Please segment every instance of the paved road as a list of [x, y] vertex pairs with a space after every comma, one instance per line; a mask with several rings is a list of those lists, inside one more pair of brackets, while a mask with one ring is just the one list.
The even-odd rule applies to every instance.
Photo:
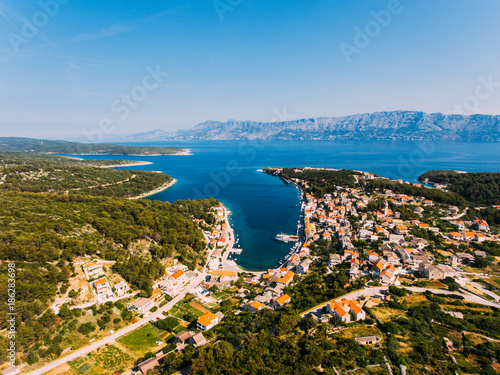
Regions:
[[469, 284], [482, 292], [488, 295], [494, 299], [498, 302], [500, 302], [500, 296], [495, 293], [491, 291], [486, 289], [485, 287], [478, 283], [474, 282], [473, 281], [469, 279], [468, 282]]
[[28, 374], [31, 375], [40, 375], [53, 369], [69, 361], [75, 360], [77, 358], [87, 354], [106, 344], [110, 344], [119, 338], [133, 331], [146, 324], [148, 324], [151, 319], [155, 319], [158, 317], [163, 317], [162, 313], [169, 310], [177, 303], [183, 299], [185, 295], [192, 291], [199, 283], [205, 279], [206, 275], [205, 273], [201, 273], [196, 278], [192, 279], [189, 285], [185, 289], [185, 290], [164, 306], [155, 312], [140, 320], [136, 323], [124, 328], [117, 332], [99, 341], [95, 342], [90, 345], [75, 351], [66, 356], [48, 364]]
[[[140, 320], [136, 323], [124, 328], [117, 332], [99, 341], [95, 342], [90, 345], [73, 352], [28, 374], [31, 375], [40, 375], [53, 369], [69, 361], [75, 360], [77, 358], [85, 355], [104, 345], [112, 343], [119, 338], [135, 330], [148, 323], [152, 319], [163, 316], [162, 313], [168, 311], [176, 304], [180, 301], [207, 277], [207, 268], [212, 255], [216, 249], [211, 249], [209, 252], [203, 272], [199, 274], [196, 278], [192, 279], [187, 287], [177, 296], [171, 301], [154, 313]], [[233, 247], [235, 238], [233, 229], [229, 229], [231, 236], [226, 252]], [[227, 268], [223, 268], [226, 270], [233, 270], [239, 272], [243, 270], [228, 263], [226, 263]], [[225, 209], [226, 213], [225, 217], [227, 228], [231, 228], [228, 221], [227, 209]]]
[[465, 211], [459, 214], [453, 216], [443, 217], [440, 219], [445, 220], [456, 220], [466, 215], [469, 208], [466, 208]]
[[[440, 289], [433, 289], [416, 287], [400, 286], [400, 288], [404, 288], [413, 292], [422, 293], [426, 291], [430, 291], [436, 294], [458, 294], [464, 297], [465, 300], [471, 302], [487, 306], [495, 307], [500, 308], [500, 304], [495, 302], [489, 301], [474, 295], [467, 295]], [[371, 288], [367, 288], [359, 290], [353, 292], [335, 299], [337, 302], [344, 298], [353, 299], [357, 299], [363, 296], [366, 297], [373, 296], [389, 289], [388, 287], [375, 287]], [[327, 301], [301, 314], [302, 317], [310, 313], [316, 313], [320, 311], [328, 304], [332, 301]]]

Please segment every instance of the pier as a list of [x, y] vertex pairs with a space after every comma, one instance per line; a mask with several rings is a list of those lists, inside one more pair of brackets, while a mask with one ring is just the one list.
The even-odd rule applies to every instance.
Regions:
[[[288, 254], [279, 262], [279, 267], [287, 267], [290, 259], [293, 255], [299, 253], [304, 243], [304, 231], [303, 233], [304, 223], [305, 209], [306, 203], [305, 194], [302, 188], [296, 183], [292, 181], [284, 180], [285, 182], [290, 184], [296, 187], [300, 194], [300, 200], [301, 204], [300, 215], [299, 219], [297, 222], [297, 235], [289, 235], [281, 234], [276, 236], [275, 239], [285, 242], [295, 242], [294, 246], [290, 250]], [[287, 239], [286, 241], [283, 239]]]
[[277, 241], [281, 241], [286, 243], [289, 242], [298, 242], [299, 240], [299, 236], [297, 235], [293, 235], [279, 234], [275, 236], [275, 238]]

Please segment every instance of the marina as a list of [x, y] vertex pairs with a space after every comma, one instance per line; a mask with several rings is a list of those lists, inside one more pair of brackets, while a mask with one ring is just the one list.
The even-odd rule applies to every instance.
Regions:
[[300, 206], [300, 217], [297, 221], [297, 235], [290, 235], [280, 234], [275, 237], [276, 240], [285, 242], [286, 243], [291, 241], [295, 243], [288, 253], [284, 258], [279, 261], [279, 267], [287, 266], [288, 263], [294, 254], [299, 253], [303, 245], [303, 230], [302, 232], [304, 215], [305, 203], [305, 196], [303, 191], [301, 187], [297, 184], [291, 181], [285, 180], [285, 182], [292, 185], [297, 188], [299, 192]]

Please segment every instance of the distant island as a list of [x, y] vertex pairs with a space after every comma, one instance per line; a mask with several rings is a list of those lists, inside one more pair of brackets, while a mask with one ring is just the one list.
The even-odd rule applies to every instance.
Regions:
[[159, 129], [148, 132], [130, 135], [124, 139], [131, 141], [144, 141], [176, 139], [193, 140], [250, 140], [254, 139], [271, 140], [439, 140], [462, 141], [500, 141], [500, 116], [483, 115], [479, 114], [471, 115], [447, 115], [439, 113], [428, 114], [423, 112], [413, 111], [394, 111], [390, 112], [380, 112], [337, 117], [322, 117], [280, 122], [263, 122], [230, 120], [226, 122], [207, 121], [187, 130], [182, 130], [174, 133], [164, 131]]
[[177, 147], [143, 147], [107, 144], [90, 144], [62, 141], [44, 140], [27, 138], [7, 137], [0, 137], [0, 152], [11, 151], [15, 151], [39, 153], [63, 153], [77, 155], [131, 155], [144, 156], [167, 155], [174, 155], [187, 154], [188, 150]]

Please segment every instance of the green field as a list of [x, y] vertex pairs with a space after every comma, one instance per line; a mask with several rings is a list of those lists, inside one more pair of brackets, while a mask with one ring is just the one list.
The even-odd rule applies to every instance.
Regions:
[[123, 372], [132, 362], [133, 358], [115, 346], [111, 345], [96, 351], [89, 354], [88, 357], [91, 360], [97, 365], [111, 372]]
[[80, 357], [74, 361], [69, 362], [70, 367], [74, 370], [76, 374], [95, 375], [99, 375], [110, 374], [105, 369], [99, 366], [92, 363], [84, 358]]
[[143, 356], [145, 352], [150, 351], [157, 347], [156, 341], [160, 340], [164, 341], [168, 333], [163, 331], [148, 323], [144, 326], [117, 340], [121, 344], [135, 354], [139, 356]]
[[186, 299], [176, 305], [169, 311], [170, 315], [177, 317], [179, 319], [186, 320], [184, 317], [189, 313], [196, 319], [203, 315], [203, 314], [204, 313], [190, 305], [192, 299]]

